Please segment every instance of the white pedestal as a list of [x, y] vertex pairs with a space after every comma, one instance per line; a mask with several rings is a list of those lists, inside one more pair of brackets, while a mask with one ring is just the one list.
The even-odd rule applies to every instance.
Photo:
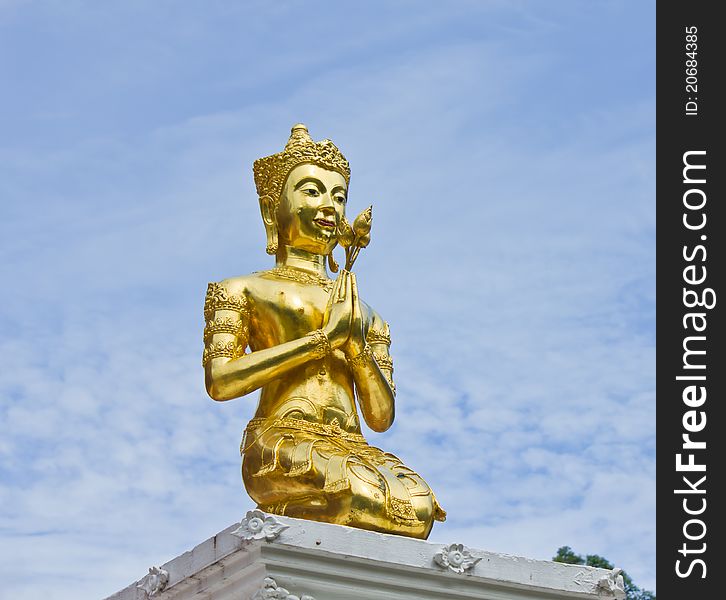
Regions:
[[[454, 571], [460, 556], [455, 548], [450, 552], [441, 545], [402, 537], [365, 531], [341, 526], [267, 515], [254, 511], [242, 523], [244, 527], [235, 524], [162, 566], [160, 575], [150, 581], [148, 575], [112, 596], [108, 600], [186, 599], [225, 600], [299, 600], [406, 600], [485, 599], [490, 600], [623, 599], [622, 582], [617, 571], [535, 560], [471, 549], [467, 550], [471, 558], [460, 567], [469, 566], [461, 572]], [[159, 585], [156, 580], [168, 577], [168, 583]], [[445, 555], [455, 563], [447, 567]], [[261, 529], [264, 518], [268, 523]]]

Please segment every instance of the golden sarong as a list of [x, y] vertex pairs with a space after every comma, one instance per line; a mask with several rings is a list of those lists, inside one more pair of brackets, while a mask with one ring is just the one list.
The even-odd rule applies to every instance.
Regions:
[[[371, 498], [380, 498], [385, 515], [380, 515], [394, 524], [410, 528], [430, 527], [431, 516], [440, 521], [446, 517], [429, 487], [421, 477], [394, 455], [369, 445], [362, 434], [341, 427], [339, 418], [333, 418], [328, 424], [297, 418], [272, 418], [253, 418], [247, 426], [242, 442], [241, 452], [244, 457], [243, 474], [252, 481], [245, 481], [247, 489], [264, 511], [284, 515], [289, 504], [321, 501], [349, 491], [352, 487], [365, 490], [365, 495]], [[421, 514], [427, 514], [427, 524], [419, 518]], [[347, 521], [352, 523], [357, 516], [352, 513]], [[428, 511], [420, 511], [422, 505], [428, 505]], [[329, 520], [323, 515], [318, 520]], [[350, 417], [346, 426], [351, 427]]]

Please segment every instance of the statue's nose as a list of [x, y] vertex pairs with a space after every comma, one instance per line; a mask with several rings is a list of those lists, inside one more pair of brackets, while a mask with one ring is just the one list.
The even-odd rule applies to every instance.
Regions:
[[329, 216], [335, 214], [335, 207], [332, 199], [330, 194], [325, 193], [321, 195], [321, 200], [320, 209], [324, 215]]
[[324, 217], [329, 218], [334, 218], [335, 214], [335, 208], [332, 206], [323, 206], [322, 208], [321, 206], [321, 211]]

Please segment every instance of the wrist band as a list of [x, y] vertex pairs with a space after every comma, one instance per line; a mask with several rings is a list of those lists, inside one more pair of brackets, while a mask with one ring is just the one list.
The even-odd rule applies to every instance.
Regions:
[[363, 350], [356, 356], [347, 360], [351, 368], [356, 367], [364, 366], [373, 356], [372, 351], [370, 346], [366, 343]]
[[332, 351], [329, 340], [325, 332], [321, 329], [318, 329], [306, 335], [312, 338], [315, 345], [313, 351], [315, 358], [320, 359], [328, 355]]

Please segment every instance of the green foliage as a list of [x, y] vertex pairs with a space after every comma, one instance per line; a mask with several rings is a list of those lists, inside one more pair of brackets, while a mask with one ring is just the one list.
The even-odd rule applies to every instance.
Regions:
[[585, 564], [589, 566], [607, 569], [611, 570], [616, 567], [606, 559], [598, 555], [587, 555], [585, 560]]
[[582, 556], [575, 554], [571, 547], [567, 546], [564, 546], [559, 548], [556, 555], [553, 559], [556, 562], [564, 563], [569, 564], [584, 564], [584, 560]]
[[654, 593], [646, 590], [641, 590], [639, 589], [631, 595], [628, 596], [628, 600], [656, 600], [656, 597]]
[[[598, 555], [589, 555], [583, 556], [575, 553], [570, 546], [563, 546], [558, 549], [556, 554], [553, 558], [554, 561], [569, 564], [585, 565], [595, 567], [607, 569], [613, 569], [614, 565], [605, 558]], [[624, 571], [622, 574], [626, 596], [626, 600], [656, 600], [655, 594], [649, 591], [640, 589]]]

